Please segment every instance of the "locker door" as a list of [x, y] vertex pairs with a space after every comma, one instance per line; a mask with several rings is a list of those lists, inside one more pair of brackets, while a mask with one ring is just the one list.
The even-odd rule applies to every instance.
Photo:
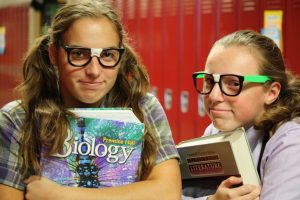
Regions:
[[238, 5], [238, 29], [251, 29], [260, 32], [261, 27], [260, 26], [260, 19], [259, 0], [243, 0], [245, 1], [240, 1]]
[[150, 23], [149, 16], [149, 0], [139, 0], [137, 4], [136, 4], [138, 7], [137, 11], [138, 29], [138, 33], [137, 31], [138, 36], [137, 39], [138, 39], [137, 43], [137, 47], [139, 54], [141, 57], [142, 61], [146, 68], [148, 68], [150, 64], [149, 58], [150, 59], [149, 55], [151, 50], [149, 47], [149, 39], [150, 35], [149, 33], [150, 29], [149, 27]]
[[196, 40], [195, 42], [196, 34], [196, 0], [184, 0], [180, 2], [180, 15], [179, 50], [179, 100], [180, 104], [179, 109], [180, 109], [179, 113], [179, 140], [183, 140], [193, 138], [195, 137], [195, 128], [196, 106], [196, 94], [194, 90], [191, 75], [194, 71], [196, 63]]
[[29, 15], [29, 5], [20, 5], [18, 6], [12, 6], [0, 8], [0, 26], [5, 29], [5, 36], [3, 32], [5, 40], [5, 48], [3, 53], [0, 57], [0, 107], [12, 100], [18, 97], [13, 93], [13, 89], [19, 84], [22, 77], [22, 59], [28, 47], [29, 21], [28, 23]]
[[[265, 24], [264, 23], [264, 15], [265, 11], [270, 10], [279, 10], [283, 12], [282, 27], [281, 26], [282, 32], [281, 31], [282, 37], [281, 36], [282, 41], [282, 46], [284, 47], [286, 38], [286, 33], [285, 35], [286, 27], [286, 10], [285, 5], [286, 7], [286, 1], [284, 0], [264, 0], [259, 3], [261, 3], [260, 7], [261, 7], [260, 13], [261, 23], [261, 28], [264, 28]], [[283, 49], [282, 47], [283, 52], [284, 54], [284, 48]]]
[[163, 28], [162, 11], [162, 0], [152, 0], [148, 3], [150, 3], [150, 18], [151, 22], [150, 33], [150, 37], [151, 39], [149, 47], [150, 51], [150, 66], [149, 71], [151, 87], [151, 92], [162, 102], [163, 97], [162, 90], [162, 65], [163, 57], [162, 53], [164, 48], [163, 49], [162, 37], [163, 39], [162, 32]]
[[138, 24], [136, 18], [137, 12], [136, 0], [124, 0], [124, 11], [123, 9], [124, 16], [123, 21], [124, 19], [124, 25], [125, 29], [127, 32], [130, 39], [130, 43], [137, 51], [137, 38]]
[[218, 5], [217, 6], [218, 10], [217, 15], [218, 16], [217, 23], [217, 38], [219, 38], [225, 35], [235, 31], [238, 29], [238, 20], [237, 5], [237, 1], [239, 0], [220, 0], [222, 1], [218, 1]]
[[164, 7], [163, 34], [163, 46], [162, 53], [164, 58], [163, 61], [163, 101], [163, 105], [169, 121], [173, 135], [175, 143], [179, 142], [178, 122], [179, 108], [179, 86], [179, 63], [178, 65], [179, 57], [179, 43], [178, 39], [179, 35], [179, 0], [164, 0], [163, 9]]
[[299, 54], [297, 50], [299, 48], [300, 42], [300, 20], [299, 22], [300, 16], [300, 0], [290, 0], [286, 2], [286, 14], [284, 15], [285, 29], [283, 35], [284, 33], [284, 38], [285, 40], [283, 41], [284, 47], [284, 56], [285, 54], [287, 64], [289, 69], [296, 73], [300, 75], [300, 65]]
[[[197, 30], [196, 41], [197, 41], [196, 46], [196, 50], [197, 54], [196, 59], [196, 63], [195, 71], [200, 71], [204, 70], [205, 66], [206, 59], [211, 48], [216, 39], [216, 26], [217, 14], [216, 16], [217, 9], [217, 5], [215, 0], [203, 0], [201, 1], [197, 1], [197, 12], [196, 17], [197, 15], [196, 26]], [[196, 136], [198, 137], [202, 135], [205, 129], [210, 123], [210, 119], [205, 112], [203, 102], [201, 95], [198, 95], [195, 89], [193, 91], [196, 95], [197, 110], [196, 119]], [[190, 75], [190, 79], [192, 80], [192, 76]]]

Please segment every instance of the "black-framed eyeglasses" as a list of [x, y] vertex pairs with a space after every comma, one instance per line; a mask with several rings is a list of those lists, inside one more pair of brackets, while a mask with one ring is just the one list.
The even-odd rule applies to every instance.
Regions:
[[96, 56], [100, 65], [105, 68], [112, 68], [118, 65], [124, 52], [124, 48], [87, 48], [83, 47], [69, 46], [61, 45], [65, 50], [67, 53], [68, 59], [68, 63], [73, 66], [76, 67], [83, 67], [90, 63], [92, 57]]
[[202, 72], [194, 72], [193, 75], [194, 85], [198, 93], [205, 95], [210, 94], [216, 82], [219, 86], [222, 93], [228, 96], [235, 96], [239, 95], [242, 90], [243, 86], [243, 82], [260, 83], [264, 83], [270, 80], [271, 80], [271, 78], [267, 76], [263, 75], [253, 75], [243, 76], [232, 74], [213, 74]]

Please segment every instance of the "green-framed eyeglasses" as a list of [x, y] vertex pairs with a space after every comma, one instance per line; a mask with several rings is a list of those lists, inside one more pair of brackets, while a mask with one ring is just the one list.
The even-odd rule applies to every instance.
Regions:
[[255, 83], [259, 83], [263, 84], [272, 79], [268, 76], [264, 75], [248, 75], [242, 76], [234, 74], [212, 74], [201, 71], [202, 72], [197, 72], [193, 73], [193, 75], [194, 85], [198, 93], [205, 95], [210, 93], [217, 82], [219, 86], [222, 93], [228, 96], [235, 96], [239, 95], [242, 90], [244, 81], [245, 82]]

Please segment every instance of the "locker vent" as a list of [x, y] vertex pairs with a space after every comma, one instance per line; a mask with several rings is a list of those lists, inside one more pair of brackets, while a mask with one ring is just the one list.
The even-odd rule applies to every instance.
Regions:
[[140, 13], [139, 14], [141, 18], [147, 18], [148, 5], [148, 1], [144, 0], [141, 0], [140, 3]]
[[201, 10], [202, 14], [208, 14], [212, 13], [213, 3], [213, 1], [211, 0], [202, 0], [201, 3]]
[[167, 4], [166, 2], [167, 8], [167, 12], [168, 16], [176, 16], [178, 12], [178, 1], [176, 0], [167, 0]]
[[282, 8], [281, 4], [281, 0], [266, 0], [265, 5], [266, 5], [266, 9], [271, 10], [275, 10], [280, 9]]
[[224, 13], [229, 13], [233, 11], [233, 0], [221, 0], [221, 12]]
[[300, 8], [300, 0], [292, 0], [292, 8], [295, 10], [299, 10]]
[[195, 6], [196, 8], [195, 3], [195, 1], [193, 0], [187, 0], [185, 1], [184, 2], [184, 14], [187, 15], [193, 15], [195, 12]]
[[256, 2], [253, 0], [243, 0], [242, 3], [242, 7], [243, 11], [247, 12], [252, 11], [254, 11], [256, 7]]
[[156, 17], [161, 17], [162, 15], [162, 0], [154, 0], [152, 1], [153, 3], [153, 16]]
[[135, 15], [135, 4], [134, 0], [128, 0], [127, 9], [127, 13], [128, 19], [134, 19]]

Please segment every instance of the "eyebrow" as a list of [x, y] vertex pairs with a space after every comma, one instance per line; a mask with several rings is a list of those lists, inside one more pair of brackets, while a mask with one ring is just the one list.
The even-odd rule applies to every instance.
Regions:
[[74, 48], [81, 48], [92, 49], [90, 48], [97, 49], [102, 49], [117, 48], [121, 48], [117, 46], [110, 46], [101, 48], [93, 47], [89, 47], [73, 44], [67, 44], [69, 45], [65, 44], [63, 45]]

